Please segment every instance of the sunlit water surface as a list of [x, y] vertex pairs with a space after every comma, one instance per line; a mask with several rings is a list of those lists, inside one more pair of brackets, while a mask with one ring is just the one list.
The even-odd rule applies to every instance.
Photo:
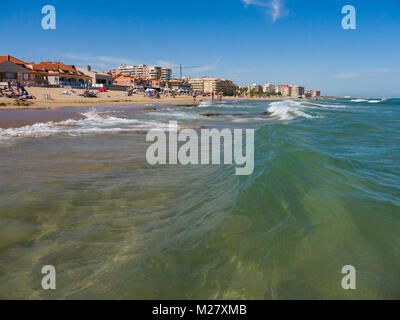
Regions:
[[[338, 100], [322, 102], [259, 102], [233, 101], [218, 105], [202, 103], [199, 108], [174, 107], [142, 112], [129, 108], [70, 111], [51, 111], [78, 114], [61, 119], [0, 129], [0, 298], [35, 299], [375, 299], [400, 299], [400, 100]], [[151, 167], [146, 161], [146, 131], [153, 128], [166, 128], [171, 119], [183, 125], [211, 128], [255, 128], [255, 171], [251, 176], [237, 177], [234, 166], [192, 166], [172, 165]], [[57, 291], [43, 291], [41, 268], [51, 264], [57, 269]], [[343, 291], [341, 269], [352, 264], [357, 270], [357, 290]], [[208, 113], [223, 113], [214, 117], [203, 117]]]

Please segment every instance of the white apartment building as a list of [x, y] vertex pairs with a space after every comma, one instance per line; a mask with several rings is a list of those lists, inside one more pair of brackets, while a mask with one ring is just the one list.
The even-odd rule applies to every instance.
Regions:
[[172, 77], [172, 70], [168, 68], [164, 68], [157, 66], [149, 66], [142, 64], [138, 66], [121, 66], [117, 68], [111, 70], [112, 75], [130, 75], [137, 76], [141, 78], [153, 80], [158, 80]]
[[214, 92], [216, 94], [222, 92], [226, 95], [235, 95], [238, 86], [230, 80], [226, 79], [212, 78], [205, 77], [203, 78], [197, 78], [189, 80], [192, 87], [193, 91], [197, 92], [210, 93]]
[[270, 83], [267, 84], [265, 84], [263, 88], [263, 92], [266, 93], [274, 93], [276, 89], [275, 87], [276, 86]]

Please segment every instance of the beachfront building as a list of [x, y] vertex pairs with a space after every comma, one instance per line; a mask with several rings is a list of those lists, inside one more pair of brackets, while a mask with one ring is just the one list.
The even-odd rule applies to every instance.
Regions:
[[153, 85], [152, 80], [141, 78], [139, 76], [129, 75], [120, 75], [118, 76], [114, 76], [113, 79], [113, 84], [116, 85], [121, 86], [136, 87], [140, 86], [147, 87], [152, 87]]
[[315, 97], [316, 98], [321, 96], [321, 92], [319, 91], [311, 91], [312, 95], [312, 97]]
[[304, 96], [305, 92], [305, 88], [300, 86], [292, 86], [291, 95], [292, 97], [297, 98], [302, 98]]
[[95, 70], [92, 69], [91, 66], [87, 66], [87, 68], [77, 68], [77, 70], [83, 74], [88, 76], [91, 78], [91, 82], [92, 86], [97, 87], [109, 88], [113, 83], [113, 79], [112, 75]]
[[270, 83], [266, 84], [263, 87], [263, 92], [266, 93], [275, 93], [275, 85], [274, 85]]
[[26, 67], [25, 62], [9, 55], [0, 55], [0, 82], [4, 83], [9, 82], [14, 83], [18, 82], [22, 83], [29, 79], [29, 75], [30, 71]]
[[217, 78], [201, 77], [203, 78], [197, 78], [189, 80], [189, 84], [190, 83], [194, 92], [207, 93], [211, 93], [213, 92], [217, 94], [222, 93], [226, 95], [234, 95], [239, 87], [230, 80]]
[[47, 61], [37, 64], [31, 64], [33, 70], [42, 70], [42, 72], [47, 72], [48, 83], [52, 85], [71, 86], [76, 86], [80, 87], [90, 82], [91, 77], [86, 75], [79, 71], [76, 67], [72, 65], [68, 66], [60, 62], [54, 62]]
[[292, 87], [287, 84], [283, 85], [279, 85], [278, 87], [279, 91], [277, 92], [280, 92], [283, 97], [288, 97], [292, 96]]
[[21, 66], [9, 61], [5, 61], [5, 62], [0, 63], [0, 83], [4, 84], [8, 82], [14, 83], [18, 82], [22, 83], [25, 77], [29, 76], [29, 70]]
[[192, 86], [188, 78], [176, 79], [178, 78], [171, 78], [173, 79], [161, 80], [159, 86], [160, 87], [167, 88], [178, 91], [190, 91], [192, 90]]
[[321, 92], [320, 91], [316, 91], [311, 90], [307, 91], [306, 91], [304, 95], [305, 95], [306, 98], [317, 98], [321, 96]]
[[263, 91], [263, 87], [261, 85], [257, 84], [251, 84], [253, 85], [249, 86], [249, 91], [252, 91], [258, 93]]
[[115, 69], [111, 70], [112, 75], [116, 76], [121, 75], [128, 75], [137, 76], [141, 78], [152, 80], [158, 80], [172, 77], [172, 69], [160, 67], [161, 66], [148, 66], [143, 64], [138, 66], [121, 66]]

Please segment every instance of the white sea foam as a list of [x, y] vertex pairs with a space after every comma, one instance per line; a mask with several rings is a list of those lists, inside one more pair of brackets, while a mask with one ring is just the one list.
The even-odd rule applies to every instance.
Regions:
[[303, 107], [310, 108], [336, 108], [340, 109], [347, 108], [348, 106], [340, 104], [320, 104], [307, 102], [303, 102], [302, 105]]
[[204, 102], [200, 102], [198, 106], [200, 108], [204, 108], [211, 107], [214, 105], [210, 102], [212, 101], [202, 101]]
[[351, 100], [351, 102], [355, 102], [358, 103], [362, 102], [373, 103], [379, 103], [385, 100], [375, 100], [359, 99], [353, 99], [355, 100]]
[[119, 118], [117, 117], [101, 115], [94, 109], [82, 114], [85, 118], [80, 120], [70, 119], [59, 122], [55, 122], [35, 123], [35, 124], [17, 128], [0, 129], [0, 139], [32, 137], [44, 137], [61, 134], [62, 135], [76, 136], [88, 134], [110, 133], [123, 132], [138, 132], [147, 131], [151, 129], [160, 129], [164, 130], [168, 129], [168, 125], [157, 121], [145, 121], [134, 119]]
[[198, 114], [192, 113], [186, 111], [182, 111], [170, 110], [172, 111], [159, 112], [161, 111], [147, 113], [147, 114], [153, 116], [151, 117], [161, 118], [165, 120], [175, 120], [196, 119], [202, 119], [202, 116]]
[[281, 120], [292, 120], [299, 117], [308, 118], [314, 118], [314, 116], [309, 114], [304, 111], [304, 107], [301, 102], [297, 101], [287, 100], [286, 101], [272, 102], [269, 106], [268, 110], [272, 115], [272, 116], [276, 117]]

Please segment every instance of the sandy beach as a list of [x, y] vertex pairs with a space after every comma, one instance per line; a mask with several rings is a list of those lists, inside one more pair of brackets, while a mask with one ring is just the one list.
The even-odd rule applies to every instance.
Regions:
[[[161, 96], [161, 99], [152, 99], [143, 96], [143, 93], [134, 95], [130, 97], [126, 95], [125, 91], [111, 91], [103, 93], [97, 92], [99, 98], [86, 98], [78, 95], [84, 92], [83, 90], [74, 89], [75, 94], [71, 94], [71, 89], [68, 95], [62, 93], [68, 89], [60, 88], [47, 88], [29, 87], [27, 89], [30, 95], [37, 97], [33, 100], [17, 101], [14, 99], [0, 98], [0, 109], [52, 109], [66, 107], [102, 106], [140, 105], [153, 104], [193, 104], [193, 97], [189, 96], [177, 96], [174, 98]], [[261, 99], [248, 98], [224, 97], [224, 100], [259, 100]], [[210, 97], [198, 97], [196, 102], [202, 102], [210, 100]], [[268, 100], [281, 100], [282, 98], [276, 97], [272, 97]], [[49, 94], [49, 99], [46, 99], [46, 94]]]

